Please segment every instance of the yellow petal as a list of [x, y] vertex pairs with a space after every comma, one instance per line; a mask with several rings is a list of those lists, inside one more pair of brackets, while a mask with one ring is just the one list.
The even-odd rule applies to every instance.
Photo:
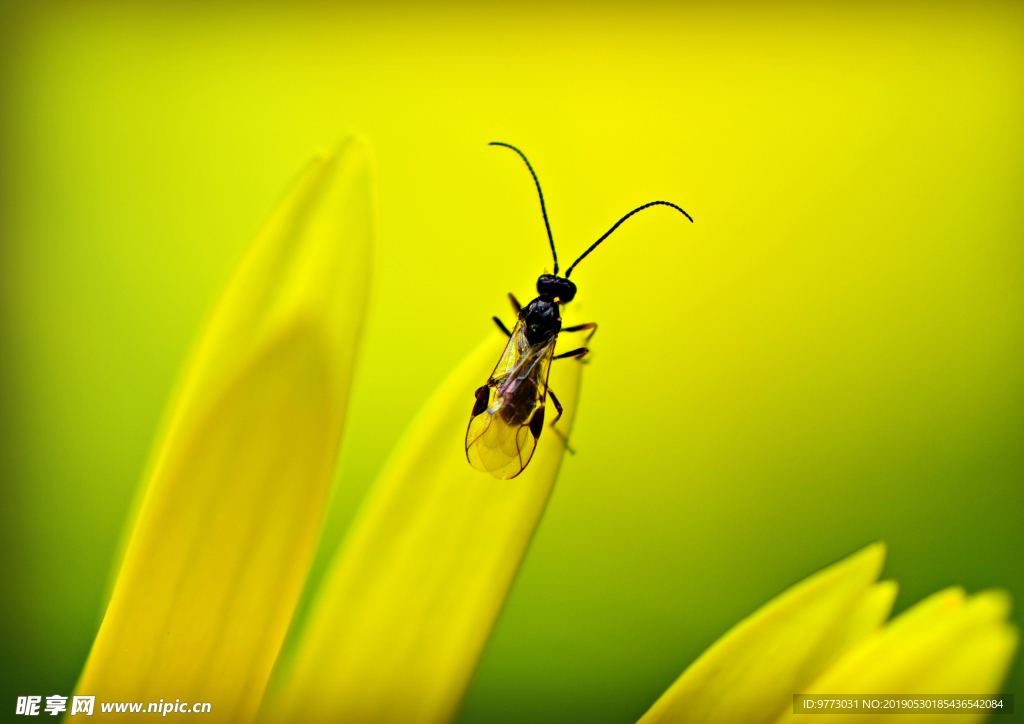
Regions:
[[157, 447], [145, 492], [105, 616], [76, 691], [102, 700], [156, 702], [162, 699], [211, 702], [213, 721], [247, 721], [254, 716], [307, 573], [321, 523], [338, 448], [368, 292], [374, 230], [368, 147], [348, 138], [334, 156], [313, 161], [266, 224], [225, 290], [188, 366]]
[[[261, 719], [276, 722], [323, 722], [420, 724], [449, 721], [456, 709], [551, 492], [565, 447], [563, 441], [546, 425], [531, 463], [519, 477], [502, 481], [471, 467], [463, 448], [476, 388], [486, 381], [506, 341], [496, 335], [472, 353], [432, 397], [407, 432], [371, 490], [354, 525], [328, 571], [277, 697], [273, 686]], [[574, 360], [554, 361], [549, 382], [566, 409], [558, 427], [565, 432], [570, 429], [578, 394], [581, 364]], [[564, 335], [564, 349], [580, 346], [572, 335]]]
[[689, 722], [755, 723], [772, 721], [792, 703], [792, 698], [852, 644], [886, 620], [897, 590], [891, 582], [876, 583], [886, 553], [883, 544], [874, 544], [795, 585], [732, 628], [688, 667], [640, 720], [642, 724]]
[[[1002, 591], [988, 591], [967, 597], [961, 589], [951, 588], [932, 595], [898, 616], [886, 627], [868, 636], [825, 671], [804, 693], [814, 695], [990, 697], [998, 693], [1017, 646], [1018, 632], [1007, 621], [1010, 609], [1009, 597]], [[847, 721], [868, 724], [883, 721], [907, 721], [906, 715], [860, 714], [830, 715], [829, 721]], [[986, 717], [983, 711], [952, 715], [948, 713], [917, 716], [913, 721], [948, 719], [963, 722], [983, 721]], [[778, 721], [795, 721], [804, 717], [790, 712]]]

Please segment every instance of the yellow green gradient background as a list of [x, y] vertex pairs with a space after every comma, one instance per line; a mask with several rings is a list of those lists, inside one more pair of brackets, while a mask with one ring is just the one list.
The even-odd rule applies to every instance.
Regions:
[[[585, 376], [573, 442], [552, 500], [463, 707], [461, 722], [633, 721], [695, 656], [737, 620], [796, 580], [877, 538], [891, 546], [886, 573], [902, 583], [897, 611], [942, 586], [1005, 587], [1024, 606], [1024, 11], [1017, 4], [646, 4], [461, 6], [84, 2], [4, 5], [0, 11], [0, 303], [0, 707], [25, 694], [70, 694], [96, 631], [109, 565], [165, 401], [190, 344], [244, 248], [307, 158], [355, 127], [373, 141], [377, 156], [381, 232], [374, 297], [331, 512], [312, 578], [316, 581], [365, 490], [412, 415], [451, 369], [491, 330], [490, 315], [510, 317], [505, 292], [529, 299], [536, 274], [551, 266], [536, 198], [522, 162], [487, 141], [514, 142], [530, 156], [543, 184], [562, 259], [571, 260], [630, 208], [659, 197], [680, 203], [697, 222], [659, 208], [632, 219], [576, 271], [580, 319], [601, 324]], [[1005, 689], [1022, 694], [1020, 666]]]

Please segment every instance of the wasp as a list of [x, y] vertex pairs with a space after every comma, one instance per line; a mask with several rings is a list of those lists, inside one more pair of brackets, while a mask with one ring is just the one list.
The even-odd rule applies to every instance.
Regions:
[[652, 201], [627, 213], [570, 265], [563, 277], [558, 276], [559, 264], [539, 180], [526, 156], [518, 149], [506, 143], [494, 142], [489, 145], [506, 147], [518, 154], [526, 164], [536, 187], [554, 263], [553, 274], [544, 273], [536, 280], [537, 297], [523, 307], [512, 293], [508, 295], [516, 316], [516, 322], [511, 332], [496, 315], [492, 320], [508, 338], [505, 349], [486, 383], [477, 389], [465, 440], [466, 454], [470, 465], [499, 479], [511, 479], [520, 474], [530, 462], [544, 426], [546, 400], [550, 399], [557, 413], [551, 424], [553, 428], [564, 411], [555, 393], [548, 386], [549, 370], [554, 359], [582, 359], [590, 351], [585, 346], [555, 356], [554, 352], [559, 332], [589, 332], [584, 343], [588, 343], [597, 329], [596, 322], [562, 327], [561, 306], [573, 300], [577, 291], [576, 285], [568, 279], [572, 270], [625, 221], [642, 210], [661, 205], [676, 209], [692, 222], [692, 218], [681, 207], [666, 201]]

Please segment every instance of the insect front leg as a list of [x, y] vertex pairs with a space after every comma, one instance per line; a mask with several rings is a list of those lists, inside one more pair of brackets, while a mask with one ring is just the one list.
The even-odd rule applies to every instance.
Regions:
[[589, 343], [589, 342], [596, 332], [598, 326], [597, 323], [587, 323], [563, 328], [560, 332], [577, 332], [581, 331], [592, 330], [587, 336], [585, 341]]
[[492, 317], [492, 318], [495, 323], [498, 327], [506, 336], [510, 338], [512, 336], [511, 333], [500, 319], [496, 316]]
[[509, 292], [508, 296], [513, 309], [518, 319], [518, 317], [521, 311], [521, 305], [518, 301], [514, 294], [510, 293]]

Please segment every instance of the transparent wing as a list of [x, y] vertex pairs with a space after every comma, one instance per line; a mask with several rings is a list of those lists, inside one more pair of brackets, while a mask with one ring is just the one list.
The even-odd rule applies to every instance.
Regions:
[[487, 384], [478, 389], [466, 436], [466, 451], [469, 462], [476, 469], [487, 472], [499, 479], [509, 479], [518, 475], [527, 465], [532, 457], [543, 426], [548, 375], [555, 345], [555, 340], [538, 345], [529, 345], [521, 326], [518, 322]]

